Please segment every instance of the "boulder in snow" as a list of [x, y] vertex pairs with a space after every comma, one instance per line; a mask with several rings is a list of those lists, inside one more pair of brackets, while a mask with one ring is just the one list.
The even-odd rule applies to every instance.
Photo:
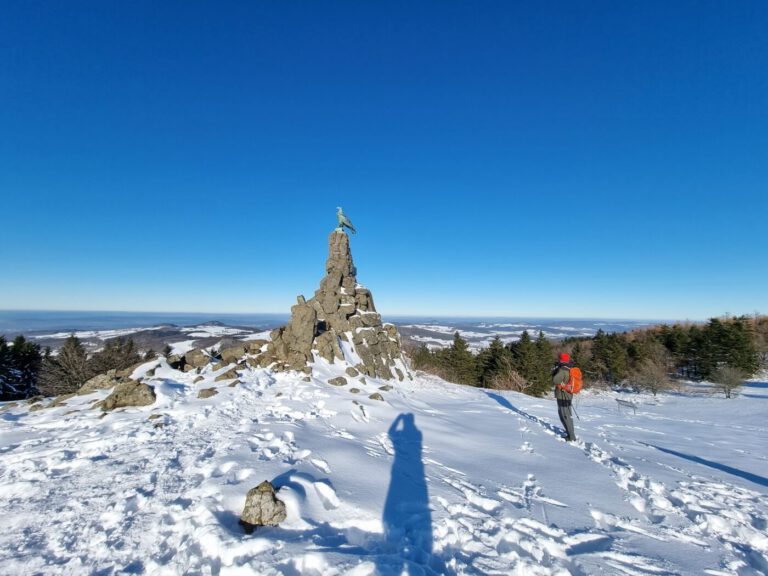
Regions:
[[240, 524], [248, 534], [252, 533], [254, 529], [260, 526], [276, 526], [286, 518], [286, 508], [284, 503], [276, 497], [274, 487], [270, 482], [265, 480], [260, 484], [252, 489], [247, 493], [245, 505], [239, 521]]
[[184, 361], [186, 365], [190, 366], [195, 368], [204, 366], [210, 362], [210, 355], [204, 351], [200, 349], [193, 349], [184, 354]]
[[97, 375], [85, 382], [77, 391], [77, 395], [84, 395], [95, 391], [114, 387], [125, 380], [125, 379], [116, 375], [116, 370], [113, 369], [106, 372], [106, 373]]
[[100, 403], [102, 410], [107, 411], [122, 407], [151, 405], [155, 402], [156, 396], [153, 387], [133, 380], [127, 380], [116, 385], [112, 393]]
[[237, 368], [234, 367], [217, 376], [214, 380], [216, 381], [220, 381], [224, 380], [237, 378], [238, 374], [237, 373]]
[[239, 361], [245, 354], [245, 346], [240, 345], [224, 348], [220, 352], [221, 361], [225, 364], [235, 363]]

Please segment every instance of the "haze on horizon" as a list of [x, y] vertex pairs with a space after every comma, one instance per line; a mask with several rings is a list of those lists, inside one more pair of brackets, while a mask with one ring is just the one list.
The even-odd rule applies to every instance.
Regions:
[[377, 308], [385, 315], [572, 318], [694, 319], [768, 311], [765, 216], [768, 205], [768, 81], [767, 4], [759, 2], [708, 4], [686, 1], [635, 5], [551, 3], [545, 5], [397, 3], [378, 6], [343, 1], [332, 5], [142, 2], [77, 9], [49, 2], [6, 4], [0, 23], [0, 190], [4, 232], [0, 250], [0, 309], [288, 313], [298, 294], [313, 295], [322, 274], [336, 206], [342, 205], [359, 232], [350, 239], [359, 279], [374, 292]]

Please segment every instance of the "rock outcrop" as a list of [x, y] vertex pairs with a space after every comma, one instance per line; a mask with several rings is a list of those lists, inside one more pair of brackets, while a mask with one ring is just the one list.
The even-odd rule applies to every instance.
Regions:
[[123, 382], [129, 380], [126, 378], [116, 376], [116, 370], [112, 369], [103, 374], [96, 375], [87, 381], [77, 390], [77, 394], [80, 395], [88, 394], [95, 391], [114, 387]]
[[153, 387], [133, 380], [126, 380], [116, 385], [112, 393], [103, 400], [100, 404], [102, 410], [107, 411], [122, 407], [133, 406], [144, 406], [154, 404], [156, 397]]
[[264, 367], [270, 366], [278, 370], [282, 369], [310, 371], [309, 365], [317, 356], [332, 363], [336, 360], [349, 362], [359, 372], [372, 377], [403, 379], [407, 373], [403, 362], [400, 338], [395, 325], [383, 324], [380, 315], [376, 310], [371, 292], [357, 282], [356, 272], [349, 246], [349, 236], [337, 228], [329, 237], [329, 255], [326, 265], [326, 274], [314, 296], [308, 300], [301, 296], [291, 310], [291, 318], [288, 325], [272, 332], [272, 338], [265, 351], [258, 355], [254, 364]]
[[276, 526], [286, 518], [286, 508], [284, 503], [280, 500], [276, 498], [274, 487], [270, 482], [265, 480], [260, 484], [252, 489], [247, 493], [245, 506], [240, 518], [239, 522], [248, 534], [252, 533], [254, 529], [260, 526]]
[[122, 370], [112, 369], [104, 373], [96, 375], [84, 383], [76, 392], [79, 395], [88, 394], [95, 391], [103, 389], [112, 388], [122, 383], [130, 381], [130, 376], [136, 368], [144, 362], [140, 362]]

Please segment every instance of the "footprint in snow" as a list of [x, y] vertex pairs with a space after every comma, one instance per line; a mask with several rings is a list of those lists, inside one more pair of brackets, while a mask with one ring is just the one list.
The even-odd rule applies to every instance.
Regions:
[[314, 488], [321, 502], [326, 510], [334, 510], [341, 505], [335, 490], [330, 485], [319, 481], [314, 483]]
[[211, 475], [213, 477], [220, 477], [226, 475], [231, 469], [237, 465], [237, 462], [233, 461], [228, 461], [223, 463], [216, 467]]
[[459, 491], [465, 496], [467, 502], [477, 509], [487, 513], [491, 512], [497, 509], [501, 506], [501, 501], [486, 497], [481, 488], [463, 480], [455, 480], [444, 478], [445, 482]]
[[318, 458], [310, 459], [310, 463], [317, 468], [326, 474], [330, 474], [331, 472], [330, 466], [322, 459]]

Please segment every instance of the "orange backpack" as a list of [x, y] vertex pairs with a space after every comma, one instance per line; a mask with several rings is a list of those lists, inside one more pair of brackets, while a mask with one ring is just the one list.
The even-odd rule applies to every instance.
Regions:
[[581, 391], [583, 383], [583, 379], [581, 370], [577, 367], [573, 367], [569, 369], [569, 377], [568, 382], [559, 386], [563, 390], [572, 394], [577, 394]]

